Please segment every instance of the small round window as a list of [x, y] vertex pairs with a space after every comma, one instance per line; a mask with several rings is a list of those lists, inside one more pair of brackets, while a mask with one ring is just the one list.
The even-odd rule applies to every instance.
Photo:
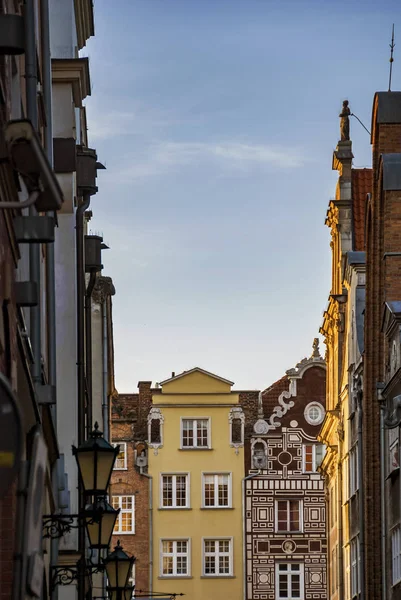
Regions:
[[324, 408], [320, 403], [316, 402], [312, 402], [307, 405], [304, 412], [304, 415], [307, 422], [312, 425], [318, 425], [322, 423], [324, 416]]

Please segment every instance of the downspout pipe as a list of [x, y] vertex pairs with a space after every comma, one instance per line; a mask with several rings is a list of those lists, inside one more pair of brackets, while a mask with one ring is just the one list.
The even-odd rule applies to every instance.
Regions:
[[110, 437], [109, 430], [109, 421], [108, 398], [108, 347], [107, 342], [108, 338], [107, 333], [107, 302], [105, 298], [102, 304], [102, 329], [103, 351], [102, 355], [103, 361], [103, 368], [102, 373], [103, 381], [102, 392], [103, 390], [102, 403], [103, 426], [104, 438], [108, 442]]
[[[85, 194], [76, 211], [76, 271], [77, 293], [77, 370], [78, 404], [78, 445], [81, 445], [85, 440], [85, 374], [84, 370], [85, 352], [85, 341], [84, 337], [85, 333], [84, 312], [85, 288], [84, 257], [84, 213], [89, 208], [90, 202], [90, 194]], [[84, 568], [85, 546], [85, 527], [80, 527], [78, 531], [78, 550], [81, 556], [78, 565], [78, 600], [84, 600], [85, 594], [85, 577]], [[80, 513], [85, 507], [85, 502], [83, 490], [80, 480], [78, 483], [78, 491], [79, 507]]]
[[85, 322], [84, 313], [85, 291], [84, 258], [84, 213], [89, 208], [90, 202], [90, 194], [85, 194], [76, 211], [76, 270], [77, 292], [77, 372], [78, 394], [78, 445], [82, 444], [85, 440]]
[[92, 380], [92, 316], [91, 312], [92, 301], [91, 303], [92, 294], [96, 281], [96, 271], [91, 271], [87, 288], [85, 292], [84, 308], [85, 316], [85, 362], [86, 384], [88, 401], [86, 418], [87, 438], [92, 430], [93, 416]]
[[[363, 426], [363, 415], [362, 402], [363, 392], [359, 391], [357, 396], [358, 406], [358, 427], [357, 431], [358, 447], [358, 462], [359, 510], [359, 541], [360, 563], [360, 588], [361, 590], [360, 597], [365, 599], [365, 538], [364, 505], [363, 468], [363, 440], [362, 436]], [[381, 425], [382, 423], [382, 410], [381, 412]], [[383, 504], [383, 493], [381, 496]], [[387, 596], [383, 596], [384, 600]]]
[[[55, 252], [54, 243], [47, 244], [47, 251], [45, 268], [46, 272], [47, 311], [48, 371], [48, 381], [52, 391], [54, 404], [50, 407], [52, 417], [55, 428], [57, 428], [57, 386], [56, 363], [56, 312], [55, 289]], [[41, 0], [40, 4], [41, 24], [42, 68], [43, 97], [46, 120], [45, 135], [44, 139], [46, 155], [51, 167], [53, 167], [52, 87], [50, 34], [49, 0]], [[59, 477], [58, 462], [57, 460], [52, 469], [52, 486], [56, 507], [58, 513]], [[50, 546], [50, 565], [58, 565], [59, 539], [51, 539]], [[58, 586], [55, 586], [51, 594], [51, 600], [58, 600]], [[49, 213], [50, 216], [55, 216], [55, 213]]]
[[387, 563], [386, 548], [386, 522], [387, 520], [386, 515], [385, 492], [385, 463], [384, 459], [385, 455], [385, 437], [384, 414], [384, 406], [381, 402], [380, 411], [380, 495], [381, 517], [381, 544], [382, 566], [382, 599], [387, 600], [386, 561]]
[[149, 480], [149, 595], [152, 596], [153, 588], [153, 477], [147, 473], [146, 473], [141, 470], [141, 474]]
[[[35, 3], [31, 0], [26, 0], [24, 7], [25, 37], [25, 74], [26, 96], [27, 115], [36, 131], [38, 127], [37, 86], [38, 79], [37, 70], [36, 38], [35, 29]], [[37, 305], [30, 308], [30, 336], [32, 347], [33, 356], [32, 377], [35, 387], [41, 384], [41, 325], [40, 321], [41, 313], [40, 301]], [[40, 243], [31, 243], [29, 246], [29, 266], [30, 280], [37, 284], [38, 292], [38, 297], [40, 298]], [[29, 209], [29, 215], [34, 216], [38, 213], [32, 204]]]
[[243, 537], [242, 549], [243, 567], [243, 600], [247, 600], [246, 585], [246, 523], [246, 498], [245, 494], [246, 490], [246, 482], [252, 479], [261, 475], [261, 469], [257, 472], [242, 478], [242, 515]]

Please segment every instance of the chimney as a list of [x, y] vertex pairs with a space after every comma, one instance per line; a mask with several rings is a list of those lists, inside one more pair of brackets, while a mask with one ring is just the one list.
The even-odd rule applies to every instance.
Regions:
[[380, 155], [385, 154], [396, 153], [401, 152], [401, 92], [378, 92], [374, 95], [372, 114], [371, 136], [372, 150], [373, 154], [372, 159], [372, 163], [375, 181], [377, 181], [379, 174]]

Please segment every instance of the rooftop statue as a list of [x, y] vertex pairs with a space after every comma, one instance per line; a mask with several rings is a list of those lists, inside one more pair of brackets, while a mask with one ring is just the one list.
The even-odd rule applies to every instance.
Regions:
[[349, 103], [347, 99], [343, 101], [342, 111], [339, 116], [341, 120], [340, 121], [340, 127], [341, 141], [350, 141], [349, 115], [351, 114], [350, 109], [348, 105]]

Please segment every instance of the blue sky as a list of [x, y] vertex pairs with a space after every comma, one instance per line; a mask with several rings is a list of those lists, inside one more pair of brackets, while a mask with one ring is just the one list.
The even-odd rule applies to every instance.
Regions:
[[[349, 98], [351, 109], [369, 129], [374, 91], [388, 89], [389, 45], [392, 23], [401, 25], [399, 0], [330, 2], [319, 0], [95, 0], [95, 35], [83, 53], [90, 57], [92, 95], [87, 101], [89, 140], [108, 169], [98, 174], [99, 193], [92, 199], [92, 230], [101, 232], [111, 249], [104, 253], [105, 274], [112, 276], [117, 292], [113, 302], [117, 390], [124, 392], [135, 391], [138, 380], [160, 381], [177, 372], [199, 366], [234, 381], [237, 389], [265, 388], [306, 355], [319, 328], [330, 290], [331, 265], [328, 229], [323, 225], [327, 206], [335, 191], [336, 173], [331, 170], [332, 152], [339, 138], [339, 114], [343, 99]], [[371, 166], [370, 137], [354, 119], [351, 124], [355, 166]], [[401, 89], [401, 59], [396, 45], [392, 89]]]

